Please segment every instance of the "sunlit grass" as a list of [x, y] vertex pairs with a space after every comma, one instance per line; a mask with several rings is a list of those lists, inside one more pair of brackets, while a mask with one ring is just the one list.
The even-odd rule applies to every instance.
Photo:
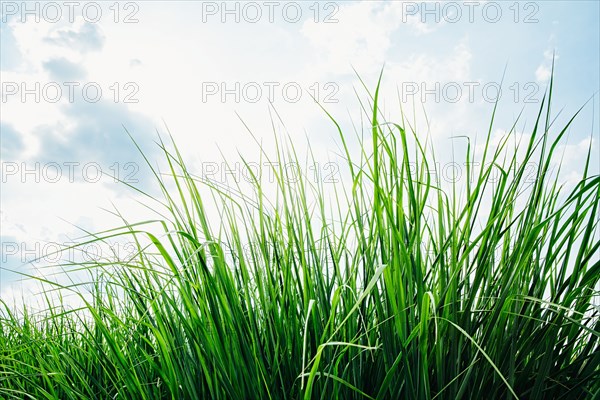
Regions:
[[[569, 126], [553, 127], [550, 111], [551, 86], [541, 106], [534, 128], [515, 152], [512, 129], [497, 146], [491, 142], [493, 115], [482, 158], [476, 160], [471, 143], [467, 141], [466, 184], [445, 185], [429, 173], [437, 167], [432, 146], [407, 124], [385, 121], [378, 107], [379, 86], [363, 103], [370, 120], [370, 132], [361, 138], [358, 156], [346, 141], [355, 132], [343, 132], [332, 116], [346, 160], [343, 183], [326, 188], [306, 170], [291, 171], [282, 165], [303, 165], [291, 141], [279, 139], [275, 153], [259, 155], [272, 163], [273, 186], [264, 182], [262, 173], [247, 188], [224, 188], [189, 171], [175, 145], [160, 144], [170, 173], [154, 172], [164, 197], [147, 200], [160, 219], [133, 224], [124, 219], [123, 227], [89, 237], [92, 242], [125, 237], [139, 245], [133, 258], [81, 265], [93, 279], [92, 300], [84, 296], [85, 308], [68, 311], [49, 298], [45, 316], [20, 315], [5, 305], [0, 327], [0, 398], [98, 399], [217, 398], [237, 399], [334, 398], [420, 399], [491, 398], [563, 399], [592, 398], [600, 391], [598, 283], [600, 276], [598, 225], [599, 176], [589, 174], [590, 152], [579, 183], [566, 192], [550, 163]], [[219, 218], [206, 211], [216, 205]]]

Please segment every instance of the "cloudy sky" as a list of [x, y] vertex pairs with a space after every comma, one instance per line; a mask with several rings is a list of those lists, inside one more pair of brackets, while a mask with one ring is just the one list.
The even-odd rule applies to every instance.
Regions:
[[104, 209], [115, 206], [132, 220], [145, 216], [134, 192], [115, 180], [115, 176], [152, 193], [156, 189], [149, 171], [126, 130], [130, 132], [154, 166], [162, 163], [156, 138], [171, 133], [192, 168], [226, 184], [244, 171], [226, 173], [221, 156], [231, 161], [239, 151], [251, 162], [260, 155], [241, 119], [266, 148], [274, 144], [271, 120], [274, 109], [281, 118], [276, 130], [286, 130], [299, 146], [309, 143], [325, 161], [338, 150], [337, 132], [312, 97], [318, 100], [353, 136], [352, 126], [363, 118], [357, 97], [366, 95], [360, 79], [372, 90], [383, 67], [382, 105], [389, 119], [399, 119], [401, 109], [414, 120], [420, 133], [431, 136], [444, 157], [451, 157], [450, 137], [460, 135], [479, 137], [486, 133], [495, 99], [500, 96], [494, 135], [507, 131], [522, 111], [518, 134], [527, 134], [546, 90], [554, 58], [556, 85], [553, 108], [563, 122], [585, 104], [581, 114], [569, 132], [569, 143], [561, 149], [566, 176], [577, 174], [592, 136], [596, 167], [598, 162], [600, 10], [598, 1], [553, 1], [405, 2], [401, 1], [245, 2], [158, 1], [114, 2], [2, 2], [0, 30], [1, 229], [0, 298], [18, 295], [27, 284], [11, 270], [41, 273], [25, 263], [54, 249], [50, 243], [64, 244], [82, 235], [80, 228], [95, 231], [118, 224]]

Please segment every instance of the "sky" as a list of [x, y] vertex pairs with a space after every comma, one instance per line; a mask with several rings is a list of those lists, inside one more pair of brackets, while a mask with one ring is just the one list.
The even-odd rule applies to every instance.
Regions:
[[[261, 160], [253, 134], [267, 150], [274, 146], [272, 117], [277, 112], [276, 131], [288, 134], [300, 148], [309, 144], [316, 151], [324, 177], [338, 172], [326, 165], [340, 148], [336, 129], [315, 100], [337, 119], [352, 144], [354, 124], [364, 119], [358, 98], [373, 90], [382, 71], [382, 110], [390, 120], [401, 119], [401, 109], [413, 121], [420, 135], [430, 135], [443, 160], [462, 150], [451, 139], [455, 136], [481, 137], [486, 134], [496, 99], [498, 110], [492, 133], [498, 137], [508, 130], [521, 113], [516, 135], [527, 135], [549, 84], [553, 62], [555, 83], [553, 110], [559, 124], [584, 107], [568, 133], [568, 144], [559, 149], [566, 178], [576, 177], [592, 140], [594, 169], [598, 166], [600, 63], [600, 1], [547, 1], [474, 1], [416, 2], [400, 1], [214, 2], [208, 1], [0, 2], [0, 104], [1, 222], [0, 299], [22, 298], [34, 286], [16, 272], [47, 276], [56, 271], [50, 267], [55, 244], [66, 244], [82, 236], [83, 230], [94, 232], [120, 224], [107, 210], [116, 207], [132, 221], [145, 218], [147, 211], [137, 203], [141, 196], [118, 179], [154, 194], [158, 189], [136, 143], [153, 166], [163, 162], [157, 140], [172, 135], [191, 169], [227, 185], [244, 177], [245, 170], [234, 161], [239, 153], [252, 163]], [[227, 171], [223, 159], [233, 162], [233, 171]], [[33, 264], [27, 262], [40, 257], [44, 260]]]

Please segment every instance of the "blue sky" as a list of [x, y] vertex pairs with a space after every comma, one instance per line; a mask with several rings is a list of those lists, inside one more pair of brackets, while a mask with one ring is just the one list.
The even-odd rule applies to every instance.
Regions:
[[[201, 169], [205, 162], [220, 162], [220, 151], [229, 158], [241, 149], [250, 160], [259, 154], [235, 113], [240, 115], [267, 147], [273, 145], [267, 93], [273, 88], [273, 104], [283, 118], [291, 136], [304, 144], [307, 138], [325, 160], [337, 149], [336, 132], [308, 94], [316, 95], [347, 130], [361, 117], [355, 91], [365, 94], [354, 71], [372, 88], [385, 63], [383, 101], [388, 116], [399, 118], [398, 94], [406, 96], [405, 111], [411, 115], [414, 104], [420, 127], [424, 127], [424, 108], [430, 121], [430, 135], [448, 158], [448, 137], [459, 134], [474, 137], [485, 133], [493, 105], [480, 88], [493, 87], [505, 74], [496, 131], [508, 130], [516, 115], [524, 109], [521, 135], [528, 131], [547, 85], [553, 54], [556, 62], [555, 109], [563, 121], [593, 96], [569, 133], [569, 145], [564, 148], [566, 172], [581, 169], [581, 155], [593, 135], [594, 161], [598, 163], [600, 40], [600, 6], [598, 1], [476, 2], [471, 23], [465, 2], [424, 3], [402, 2], [279, 2], [271, 23], [264, 2], [255, 2], [263, 17], [256, 23], [250, 21], [254, 14], [223, 15], [219, 2], [120, 2], [117, 16], [111, 2], [101, 3], [101, 18], [95, 21], [80, 8], [75, 10], [73, 22], [64, 17], [53, 23], [46, 15], [22, 21], [20, 3], [3, 2], [0, 26], [0, 71], [3, 91], [0, 118], [2, 181], [1, 238], [26, 250], [38, 243], [63, 242], [80, 234], [75, 225], [96, 231], [115, 222], [101, 209], [115, 204], [132, 219], [145, 217], [132, 192], [109, 177], [106, 173], [131, 178], [145, 190], [155, 190], [149, 172], [123, 128], [129, 130], [154, 164], [160, 164], [156, 133], [166, 134], [165, 123], [191, 164]], [[435, 93], [422, 98], [422, 91], [409, 96], [409, 88], [437, 88], [459, 88], [463, 91], [457, 101], [435, 100]], [[13, 275], [0, 270], [0, 297], [20, 292]], [[32, 93], [21, 99], [23, 85], [31, 90], [37, 84], [48, 89], [38, 101]], [[285, 7], [294, 10], [298, 4], [303, 15], [296, 23], [279, 11]], [[3, 268], [22, 268], [11, 248], [11, 257], [3, 257]], [[304, 90], [298, 102], [290, 101], [297, 86]], [[61, 179], [53, 180], [51, 174], [57, 163], [61, 168]], [[440, 9], [439, 14], [423, 14], [425, 7]], [[476, 86], [473, 99], [465, 94], [470, 84]], [[74, 86], [74, 100], [69, 100], [67, 82]], [[99, 167], [105, 175], [96, 182], [94, 172]], [[68, 166], [75, 163], [72, 180], [67, 177]], [[63, 91], [56, 101], [54, 90], [57, 86]], [[22, 169], [37, 170], [22, 178]], [[222, 87], [231, 91], [222, 101]], [[493, 22], [497, 8], [503, 13]], [[254, 102], [256, 87], [262, 92]], [[335, 21], [323, 21], [330, 13]]]

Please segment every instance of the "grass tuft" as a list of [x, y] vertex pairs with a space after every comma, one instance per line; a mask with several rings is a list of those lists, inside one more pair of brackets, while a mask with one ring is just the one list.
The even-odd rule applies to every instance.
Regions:
[[[8, 399], [159, 399], [207, 398], [248, 399], [397, 399], [471, 398], [576, 399], [597, 397], [600, 391], [599, 310], [597, 305], [600, 274], [598, 224], [600, 176], [588, 174], [590, 154], [579, 182], [567, 191], [550, 163], [571, 122], [555, 128], [550, 111], [551, 87], [542, 103], [534, 126], [517, 150], [510, 145], [514, 127], [497, 144], [491, 140], [493, 116], [481, 160], [468, 141], [465, 163], [470, 178], [464, 186], [440, 182], [432, 146], [406, 124], [386, 121], [378, 106], [381, 77], [375, 91], [363, 104], [370, 117], [369, 139], [359, 138], [359, 155], [354, 155], [347, 135], [329, 113], [345, 153], [344, 181], [329, 188], [311, 178], [311, 173], [299, 167], [292, 171], [284, 165], [302, 165], [292, 142], [278, 140], [274, 154], [261, 153], [261, 159], [272, 161], [269, 171], [253, 174], [250, 188], [226, 188], [189, 172], [176, 145], [159, 142], [169, 169], [165, 175], [153, 168], [163, 198], [148, 198], [159, 219], [132, 224], [123, 217], [123, 227], [91, 236], [87, 244], [125, 237], [137, 245], [133, 257], [76, 265], [91, 274], [91, 297], [75, 285], [53, 287], [78, 294], [84, 306], [73, 311], [49, 299], [44, 314], [18, 313], [2, 302], [0, 333], [0, 397]], [[275, 185], [263, 182], [266, 175], [275, 176]], [[210, 213], [217, 205], [219, 219]]]

